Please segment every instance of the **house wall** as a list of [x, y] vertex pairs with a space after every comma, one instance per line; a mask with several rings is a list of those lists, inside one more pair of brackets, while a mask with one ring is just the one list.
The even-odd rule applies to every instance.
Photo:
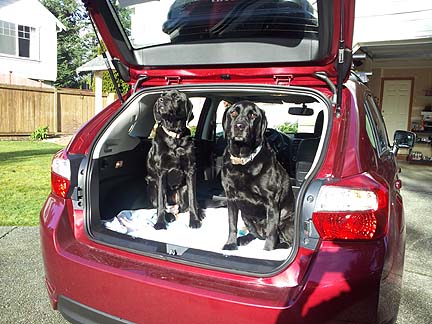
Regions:
[[41, 80], [55, 81], [57, 74], [57, 42], [56, 19], [49, 11], [36, 0], [2, 0], [0, 3], [0, 20], [11, 22], [36, 28], [39, 32], [38, 43], [39, 41], [39, 52], [38, 59], [32, 59], [8, 56], [0, 53], [0, 73], [7, 74], [12, 73], [22, 77]]
[[425, 106], [432, 103], [432, 96], [426, 96], [424, 91], [432, 89], [432, 60], [405, 61], [401, 60], [399, 61], [388, 61], [374, 62], [368, 61], [362, 66], [362, 70], [367, 71], [372, 71], [372, 76], [369, 77], [369, 82], [368, 84], [378, 101], [382, 100], [381, 95], [382, 80], [386, 78], [414, 79], [413, 95], [413, 99], [411, 115], [411, 122], [421, 120], [421, 112]]
[[[420, 123], [422, 117], [421, 113], [427, 105], [432, 105], [432, 95], [426, 95], [427, 90], [432, 91], [432, 60], [391, 60], [374, 60], [376, 61], [367, 60], [361, 67], [361, 71], [371, 71], [372, 75], [369, 79], [368, 85], [381, 106], [382, 87], [384, 79], [414, 79], [413, 83], [412, 106], [406, 108], [411, 110], [410, 120], [411, 124], [408, 130], [412, 130], [413, 123]], [[429, 144], [416, 144], [413, 150], [417, 152], [421, 152], [424, 156], [432, 156], [432, 146]], [[432, 135], [431, 133], [416, 132], [418, 137], [427, 138]], [[401, 154], [407, 154], [408, 150], [401, 150]]]
[[432, 25], [431, 18], [432, 2], [429, 0], [404, 1], [399, 0], [356, 0], [355, 7], [354, 44], [361, 42], [386, 41], [430, 37], [432, 34]]

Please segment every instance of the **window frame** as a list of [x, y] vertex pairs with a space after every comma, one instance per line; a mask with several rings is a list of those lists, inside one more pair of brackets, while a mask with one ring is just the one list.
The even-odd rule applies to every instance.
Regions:
[[[40, 51], [39, 32], [39, 28], [14, 22], [3, 20], [0, 19], [0, 30], [5, 30], [5, 24], [9, 25], [8, 26], [8, 30], [13, 30], [15, 35], [7, 35], [3, 32], [0, 33], [5, 36], [13, 37], [15, 46], [14, 49], [14, 54], [6, 53], [0, 50], [0, 56], [16, 58], [28, 60], [39, 61], [40, 59]], [[22, 44], [21, 40], [28, 40], [28, 56], [21, 55], [21, 50], [20, 48]], [[32, 47], [36, 49], [32, 52]], [[32, 38], [32, 34], [36, 36]]]
[[[376, 147], [374, 147], [380, 157], [387, 151], [390, 151], [390, 143], [388, 139], [388, 136], [384, 121], [381, 113], [371, 93], [366, 93], [364, 104], [366, 113], [366, 117], [369, 121], [374, 137]], [[367, 121], [365, 119], [365, 124]]]

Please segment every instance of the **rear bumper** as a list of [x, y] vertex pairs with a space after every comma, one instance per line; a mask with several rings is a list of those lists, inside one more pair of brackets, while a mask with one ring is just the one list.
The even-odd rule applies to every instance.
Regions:
[[[371, 244], [369, 249], [346, 249], [333, 245], [321, 247], [307, 273], [299, 284], [291, 281], [291, 272], [286, 271], [273, 278], [252, 278], [180, 265], [176, 268], [166, 267], [168, 262], [134, 255], [127, 257], [115, 249], [80, 242], [73, 233], [78, 230], [70, 225], [70, 211], [66, 208], [63, 201], [55, 197], [49, 197], [41, 213], [41, 239], [48, 290], [54, 308], [58, 308], [65, 318], [74, 323], [89, 323], [93, 322], [116, 323], [208, 323], [228, 324], [233, 322], [242, 323], [377, 323], [378, 305], [381, 283], [381, 272], [385, 251], [385, 244], [378, 242]], [[180, 275], [179, 267], [184, 272]]]
[[58, 309], [61, 313], [63, 317], [69, 321], [69, 322], [78, 324], [83, 323], [93, 323], [116, 324], [128, 324], [133, 323], [97, 310], [87, 306], [61, 295], [60, 295], [58, 299]]

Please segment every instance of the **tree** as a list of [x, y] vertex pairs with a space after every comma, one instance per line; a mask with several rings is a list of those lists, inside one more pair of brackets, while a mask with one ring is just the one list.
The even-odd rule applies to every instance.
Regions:
[[94, 33], [91, 29], [88, 16], [82, 4], [76, 0], [41, 0], [42, 4], [58, 19], [65, 25], [66, 29], [58, 33], [57, 38], [57, 61], [58, 66], [57, 79], [54, 84], [57, 87], [80, 88], [83, 81], [76, 73], [77, 68], [97, 55], [97, 46]]

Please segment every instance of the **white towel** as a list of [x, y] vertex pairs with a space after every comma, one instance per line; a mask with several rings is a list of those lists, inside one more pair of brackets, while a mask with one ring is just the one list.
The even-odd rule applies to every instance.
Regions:
[[[245, 246], [239, 246], [239, 249], [232, 251], [222, 250], [228, 236], [228, 213], [226, 208], [209, 208], [204, 211], [206, 216], [203, 221], [200, 229], [193, 229], [189, 227], [189, 212], [177, 214], [177, 218], [174, 222], [167, 224], [167, 230], [155, 230], [153, 227], [156, 222], [156, 209], [123, 210], [116, 217], [103, 223], [107, 229], [131, 236], [131, 237], [152, 240], [185, 247], [215, 252], [225, 255], [233, 255], [256, 259], [273, 260], [283, 260], [287, 259], [292, 249], [277, 249], [270, 251], [263, 250], [265, 240], [256, 239]], [[243, 235], [247, 233], [240, 216], [238, 225], [239, 235]]]

